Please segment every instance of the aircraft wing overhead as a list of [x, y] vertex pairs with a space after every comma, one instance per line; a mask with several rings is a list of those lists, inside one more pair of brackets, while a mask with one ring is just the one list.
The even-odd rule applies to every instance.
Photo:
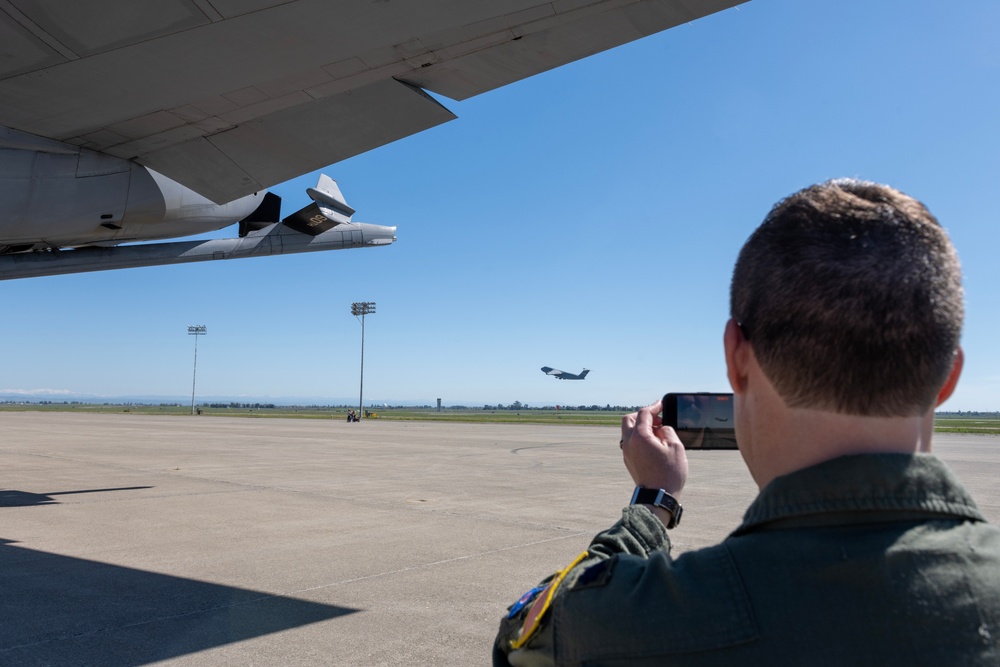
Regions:
[[0, 5], [0, 126], [139, 162], [221, 204], [456, 118], [422, 89], [460, 100], [737, 4], [741, 0], [410, 0], [406, 2], [365, 2], [358, 0], [101, 0], [73, 3], [62, 0], [4, 0]]

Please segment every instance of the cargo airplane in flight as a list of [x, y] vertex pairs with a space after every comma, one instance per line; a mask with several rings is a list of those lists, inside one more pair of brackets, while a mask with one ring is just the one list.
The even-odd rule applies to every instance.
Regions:
[[590, 371], [584, 368], [580, 374], [574, 374], [566, 372], [546, 366], [541, 368], [542, 372], [555, 377], [561, 380], [584, 380]]
[[[267, 188], [456, 118], [425, 90], [459, 101], [732, 6], [741, 0], [410, 0], [402, 3], [350, 0], [160, 0], [156, 2], [9, 0], [0, 4], [0, 256], [0, 279], [392, 244], [396, 228], [357, 223], [334, 181], [324, 176], [308, 193], [314, 203], [282, 219], [280, 199]], [[157, 242], [219, 229], [238, 223], [238, 236], [226, 240]]]

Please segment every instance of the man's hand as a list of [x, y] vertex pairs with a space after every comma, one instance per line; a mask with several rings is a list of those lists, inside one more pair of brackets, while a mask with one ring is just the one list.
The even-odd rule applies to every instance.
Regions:
[[[687, 480], [688, 466], [685, 449], [672, 427], [663, 426], [659, 414], [663, 408], [659, 402], [623, 417], [621, 447], [626, 468], [636, 485], [662, 489], [674, 496], [679, 496]], [[669, 513], [659, 508], [653, 509], [662, 520], [669, 519]]]

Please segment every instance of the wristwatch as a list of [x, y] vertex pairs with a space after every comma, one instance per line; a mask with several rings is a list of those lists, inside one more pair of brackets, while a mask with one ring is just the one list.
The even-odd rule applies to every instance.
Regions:
[[631, 505], [640, 504], [652, 505], [666, 510], [671, 513], [671, 518], [666, 528], [671, 529], [679, 525], [683, 510], [681, 504], [671, 495], [662, 489], [644, 488], [646, 487], [636, 486], [630, 503]]

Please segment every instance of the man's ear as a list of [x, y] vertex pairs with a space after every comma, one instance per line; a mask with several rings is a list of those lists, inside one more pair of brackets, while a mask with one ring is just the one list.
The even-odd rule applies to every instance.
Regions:
[[745, 337], [739, 325], [734, 319], [730, 318], [726, 325], [724, 336], [724, 343], [728, 380], [735, 394], [743, 393], [746, 387], [749, 363], [750, 343]]
[[964, 363], [964, 353], [960, 345], [956, 351], [955, 356], [951, 370], [944, 384], [940, 390], [937, 397], [936, 407], [945, 402], [953, 393], [957, 385]]

